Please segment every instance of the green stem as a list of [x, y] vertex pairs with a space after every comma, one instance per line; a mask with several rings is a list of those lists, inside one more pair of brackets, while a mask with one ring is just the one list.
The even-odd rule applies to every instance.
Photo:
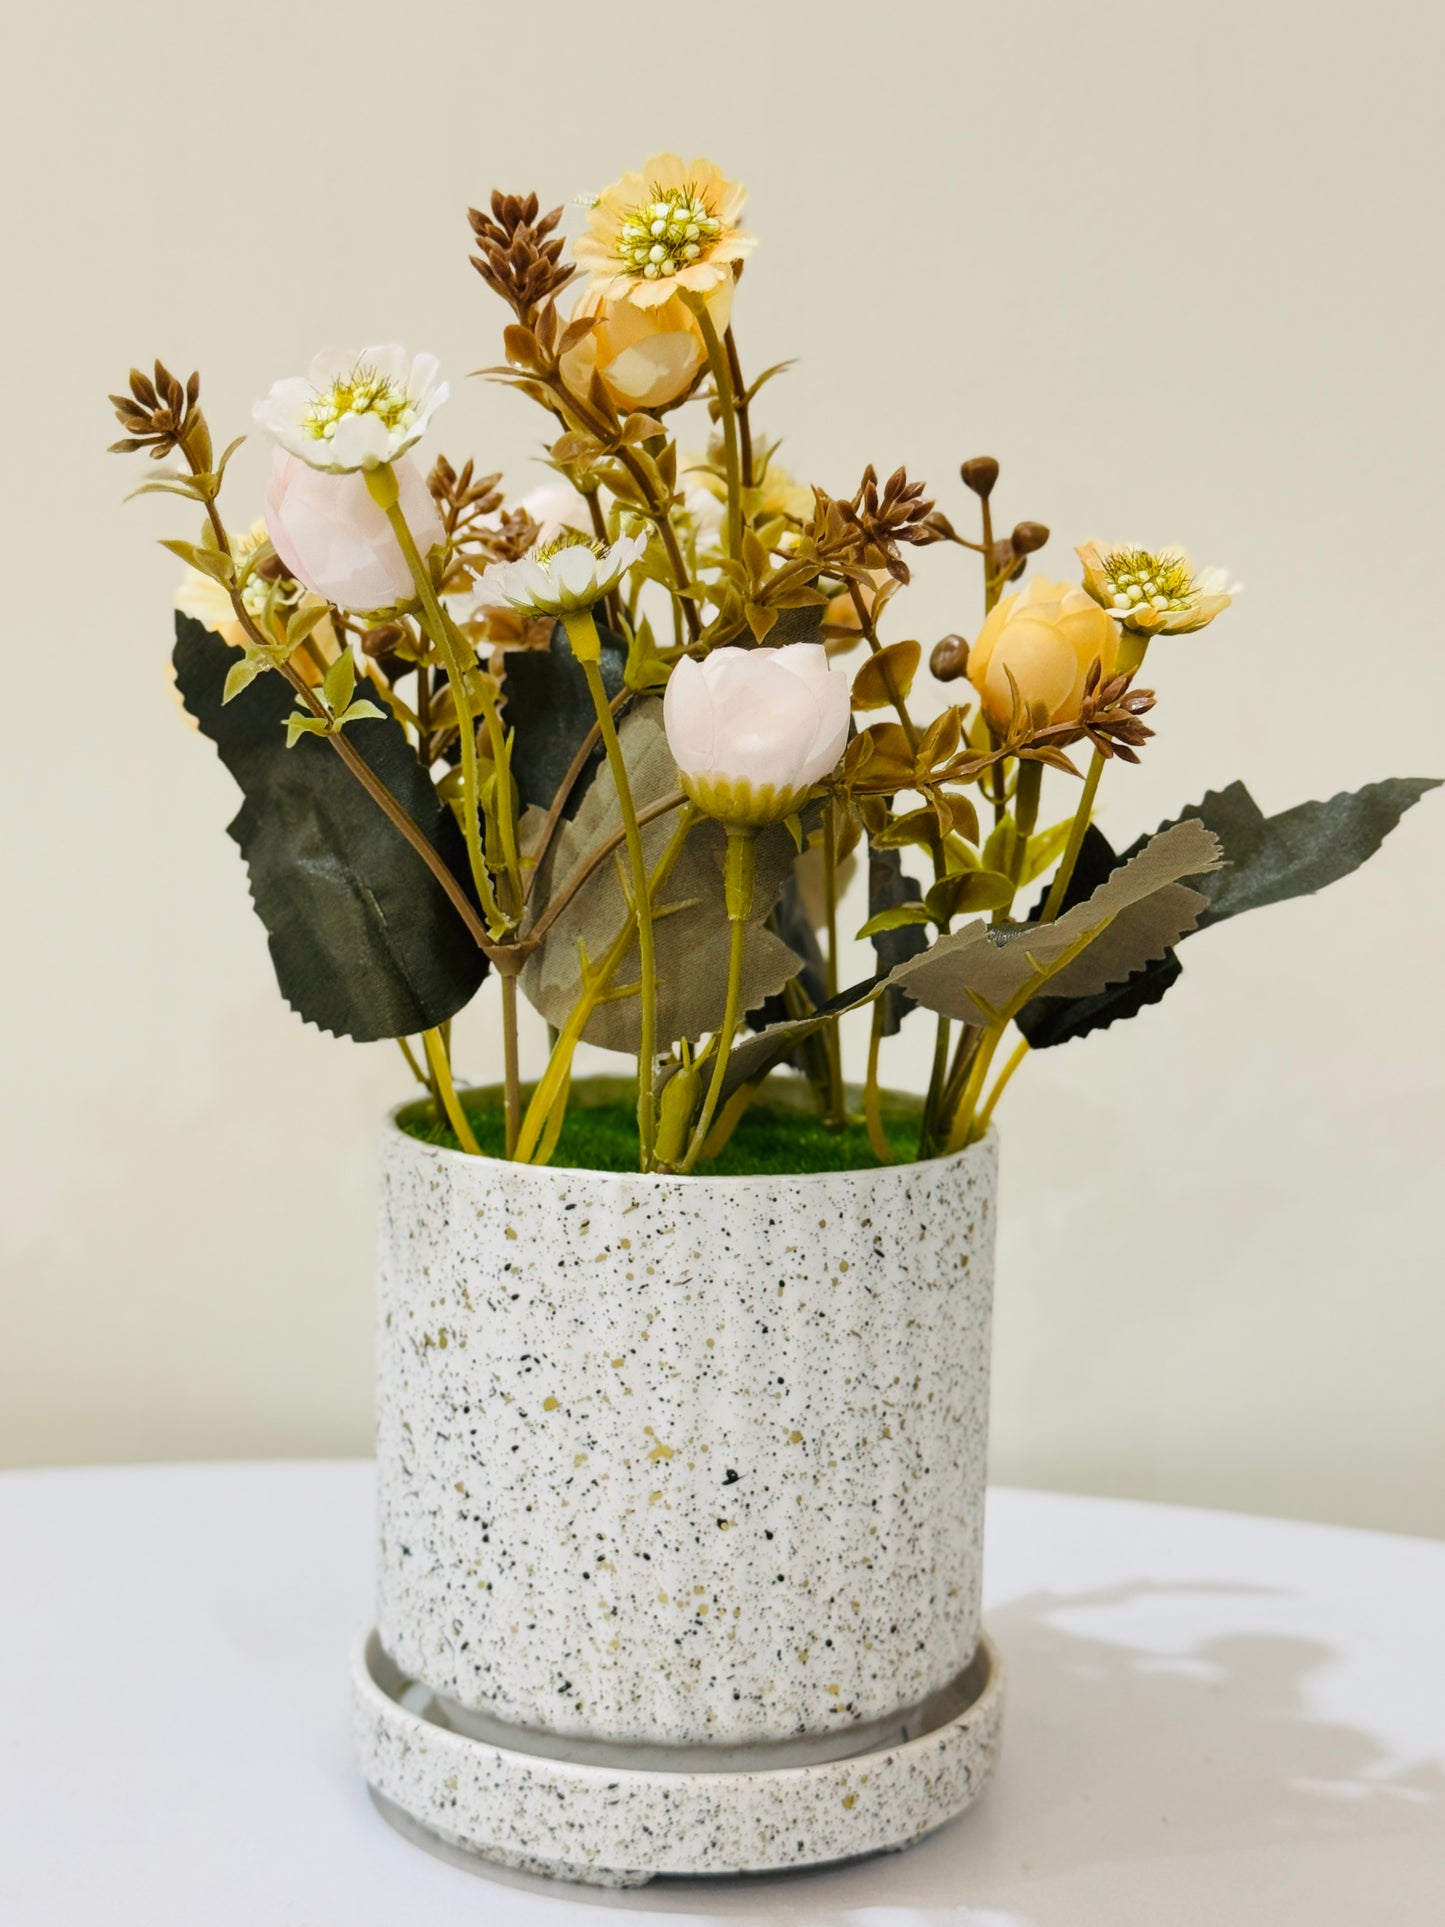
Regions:
[[707, 354], [717, 393], [723, 433], [728, 496], [727, 534], [729, 556], [736, 560], [741, 555], [743, 522], [742, 511], [742, 479], [736, 398], [728, 358], [703, 299], [693, 296], [687, 301], [697, 320]]
[[509, 1160], [515, 1157], [521, 1122], [520, 1077], [518, 1035], [517, 974], [512, 968], [499, 968], [503, 1022], [505, 1153]]
[[873, 1005], [863, 1103], [865, 1123], [872, 1151], [881, 1165], [894, 1162], [894, 1154], [883, 1125], [878, 1081], [880, 1049], [883, 1033], [885, 1005], [881, 997]]
[[729, 826], [726, 865], [727, 904], [730, 924], [729, 962], [724, 1014], [714, 1040], [714, 1061], [706, 1098], [681, 1168], [684, 1173], [690, 1172], [707, 1139], [720, 1101], [731, 1048], [742, 1014], [742, 979], [748, 919], [753, 903], [756, 830], [751, 826]]
[[730, 326], [723, 336], [735, 401], [739, 432], [741, 477], [744, 490], [754, 487], [753, 449], [750, 422], [750, 407], [734, 334]]
[[423, 1032], [423, 1042], [428, 1062], [441, 1097], [446, 1116], [463, 1150], [472, 1155], [482, 1155], [481, 1148], [474, 1135], [456, 1093], [446, 1052], [438, 1029], [431, 1029]]
[[638, 1064], [638, 1117], [641, 1169], [648, 1172], [653, 1164], [656, 1119], [653, 1093], [656, 1049], [656, 975], [654, 933], [648, 873], [630, 781], [600, 669], [601, 642], [590, 609], [565, 615], [564, 624], [574, 655], [583, 667], [622, 815], [634, 897], [640, 970], [640, 1030]]
[[1029, 1039], [1021, 1037], [1010, 1057], [997, 1078], [990, 1093], [970, 1131], [970, 1141], [981, 1138], [986, 1132], [997, 1104], [1005, 1088], [1030, 1049]]
[[[824, 802], [824, 882], [827, 948], [825, 962], [825, 988], [828, 999], [836, 997], [839, 987], [837, 909], [837, 844], [834, 808], [831, 797]], [[841, 1130], [847, 1122], [843, 1085], [840, 1019], [835, 1018], [823, 1031], [828, 1065], [828, 1114], [824, 1121], [831, 1128]]]
[[389, 464], [375, 469], [365, 471], [368, 489], [386, 517], [406, 561], [425, 615], [427, 632], [443, 658], [457, 716], [463, 780], [463, 825], [473, 882], [494, 937], [502, 935], [508, 924], [499, 909], [481, 843], [479, 784], [474, 722], [465, 683], [465, 664], [457, 655], [447, 619], [399, 503], [396, 478]]
[[1044, 905], [1040, 920], [1046, 923], [1054, 920], [1058, 915], [1074, 871], [1085, 834], [1091, 820], [1093, 807], [1105, 761], [1101, 752], [1096, 748], [1093, 753], [1064, 853]]

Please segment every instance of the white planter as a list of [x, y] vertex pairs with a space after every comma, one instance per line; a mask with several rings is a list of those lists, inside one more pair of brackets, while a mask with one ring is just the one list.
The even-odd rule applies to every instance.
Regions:
[[356, 1730], [363, 1767], [385, 1810], [436, 1838], [512, 1864], [607, 1883], [807, 1864], [905, 1844], [967, 1805], [987, 1775], [998, 1726], [999, 1670], [979, 1628], [996, 1154], [993, 1138], [947, 1160], [850, 1173], [738, 1179], [646, 1177], [510, 1165], [426, 1146], [391, 1123], [383, 1140], [378, 1344], [379, 1621], [356, 1658]]

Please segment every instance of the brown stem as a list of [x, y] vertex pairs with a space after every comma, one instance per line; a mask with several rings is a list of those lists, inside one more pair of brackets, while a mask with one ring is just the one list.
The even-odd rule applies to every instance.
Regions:
[[749, 417], [749, 405], [734, 334], [730, 326], [724, 333], [724, 345], [733, 386], [739, 435], [741, 482], [744, 489], [753, 487], [753, 449]]
[[[539, 942], [571, 900], [611, 853], [621, 846], [627, 833], [622, 825], [609, 836], [591, 850], [555, 897], [551, 899], [536, 922], [526, 933], [527, 942], [534, 945]], [[683, 792], [677, 791], [636, 811], [639, 827], [682, 806], [687, 800]]]
[[[561, 781], [543, 824], [532, 859], [532, 867], [523, 889], [523, 905], [527, 902], [560, 823], [562, 815], [574, 787], [600, 741], [600, 724], [594, 723], [584, 738]], [[632, 697], [633, 692], [624, 687], [610, 703], [614, 718]]]

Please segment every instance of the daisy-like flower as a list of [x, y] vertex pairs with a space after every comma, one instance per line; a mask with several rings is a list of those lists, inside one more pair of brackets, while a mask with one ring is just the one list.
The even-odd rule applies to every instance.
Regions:
[[591, 608], [609, 593], [646, 549], [646, 534], [624, 537], [607, 546], [574, 529], [553, 530], [525, 556], [514, 562], [490, 564], [483, 572], [476, 596], [480, 605], [505, 607], [528, 613], [563, 618]]
[[1171, 548], [1155, 552], [1129, 545], [1103, 549], [1091, 541], [1075, 550], [1083, 565], [1087, 592], [1124, 627], [1145, 635], [1190, 632], [1208, 625], [1241, 591], [1242, 585], [1230, 582], [1224, 568], [1197, 570], [1183, 549]]
[[[242, 648], [247, 635], [233, 605], [229, 590], [214, 578], [196, 570], [189, 570], [175, 592], [174, 605], [180, 613], [200, 622], [232, 647]], [[264, 624], [268, 606], [289, 611], [300, 601], [303, 587], [289, 575], [273, 582], [252, 571], [241, 590], [243, 603], [252, 619]], [[269, 538], [264, 520], [257, 520], [246, 533], [232, 536], [231, 547], [240, 574]]]
[[607, 298], [625, 297], [642, 309], [663, 304], [680, 288], [702, 296], [732, 278], [733, 268], [757, 243], [736, 225], [747, 195], [742, 185], [728, 181], [714, 164], [701, 158], [685, 163], [671, 152], [652, 156], [640, 173], [626, 174], [590, 201], [589, 230], [574, 243], [576, 263], [591, 275], [594, 289]]
[[253, 417], [285, 450], [317, 469], [339, 474], [370, 469], [395, 460], [421, 439], [435, 410], [449, 397], [449, 384], [438, 380], [439, 362], [426, 352], [408, 358], [402, 346], [391, 344], [365, 348], [328, 350], [314, 357], [306, 376], [279, 380], [253, 408]]

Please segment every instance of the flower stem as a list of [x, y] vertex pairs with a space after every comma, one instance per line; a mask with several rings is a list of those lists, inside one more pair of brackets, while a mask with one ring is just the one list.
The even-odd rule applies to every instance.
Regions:
[[742, 1013], [742, 978], [748, 919], [753, 904], [756, 830], [751, 826], [729, 826], [725, 876], [730, 932], [728, 977], [723, 1018], [714, 1039], [714, 1061], [706, 1098], [681, 1168], [684, 1173], [690, 1172], [707, 1139], [720, 1101], [732, 1044]]
[[[824, 887], [827, 948], [825, 962], [825, 989], [828, 999], [836, 997], [839, 987], [837, 907], [837, 840], [833, 802], [830, 796], [824, 802]], [[836, 1018], [823, 1030], [828, 1066], [828, 1114], [824, 1121], [830, 1128], [841, 1130], [847, 1121], [843, 1085], [840, 1020]]]
[[600, 641], [591, 609], [572, 612], [563, 619], [574, 655], [584, 669], [622, 816], [634, 895], [640, 970], [640, 1030], [638, 1064], [638, 1121], [641, 1170], [652, 1169], [656, 1126], [653, 1086], [656, 1049], [656, 977], [654, 935], [649, 880], [630, 780], [600, 669]]
[[1022, 1036], [997, 1078], [970, 1131], [970, 1142], [982, 1137], [986, 1132], [995, 1108], [1003, 1092], [1016, 1070], [1030, 1050], [1029, 1040]]
[[743, 519], [741, 464], [740, 460], [737, 403], [728, 359], [703, 298], [688, 297], [688, 304], [695, 316], [706, 350], [716, 389], [723, 432], [728, 495], [727, 535], [729, 556], [736, 560], [741, 555]]
[[894, 1161], [894, 1153], [883, 1126], [878, 1084], [880, 1048], [883, 1034], [885, 1006], [881, 996], [873, 1005], [870, 1032], [870, 1038], [863, 1098], [864, 1117], [871, 1148], [880, 1165]]
[[482, 1155], [481, 1148], [474, 1135], [456, 1093], [447, 1056], [438, 1029], [429, 1029], [423, 1033], [423, 1042], [428, 1063], [441, 1096], [446, 1116], [463, 1150], [471, 1155]]
[[465, 664], [457, 655], [440, 602], [399, 503], [395, 471], [385, 464], [365, 472], [368, 489], [388, 520], [410, 572], [426, 618], [427, 631], [443, 658], [457, 716], [463, 780], [463, 825], [473, 882], [495, 938], [508, 927], [496, 899], [482, 849], [480, 822], [479, 784], [474, 724], [465, 679]]
[[723, 336], [736, 406], [739, 434], [741, 479], [744, 490], [754, 487], [753, 451], [750, 421], [750, 407], [733, 330], [729, 327]]
[[1096, 747], [1091, 760], [1064, 852], [1041, 913], [1041, 921], [1046, 923], [1055, 920], [1063, 903], [1089, 825], [1102, 771], [1106, 759]]

